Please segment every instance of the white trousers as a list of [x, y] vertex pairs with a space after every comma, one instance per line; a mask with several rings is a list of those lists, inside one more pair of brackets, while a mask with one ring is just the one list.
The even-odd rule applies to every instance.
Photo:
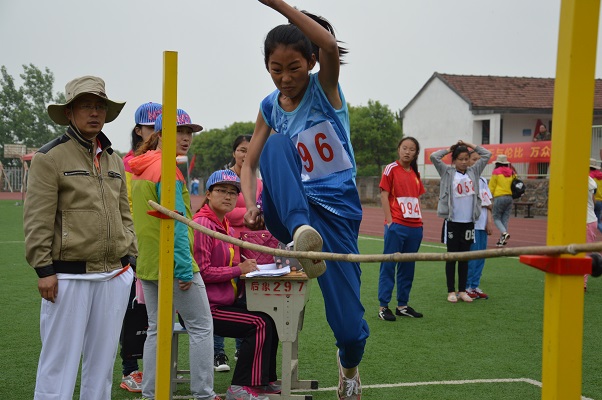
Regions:
[[133, 276], [133, 270], [129, 269], [123, 273], [107, 281], [99, 281], [60, 279], [55, 304], [42, 299], [40, 319], [40, 330], [42, 345], [38, 367], [34, 400], [72, 400], [80, 362], [82, 358], [80, 400], [110, 400], [113, 376], [113, 370], [120, 333], [129, 297]]

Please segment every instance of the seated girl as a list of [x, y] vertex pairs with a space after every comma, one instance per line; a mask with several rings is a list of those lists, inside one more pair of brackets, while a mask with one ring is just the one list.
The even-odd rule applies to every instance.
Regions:
[[[195, 231], [194, 236], [194, 257], [199, 266], [201, 275], [206, 285], [214, 327], [214, 334], [224, 337], [242, 338], [238, 360], [226, 399], [249, 398], [268, 399], [267, 394], [280, 392], [279, 386], [274, 384], [277, 378], [276, 371], [276, 360], [278, 345], [278, 336], [274, 322], [268, 314], [246, 310], [246, 305], [238, 301], [240, 291], [237, 285], [237, 278], [241, 275], [257, 270], [257, 262], [253, 259], [242, 260], [240, 264], [234, 264], [234, 246], [230, 244]], [[208, 178], [205, 204], [194, 216], [194, 221], [212, 230], [233, 236], [233, 230], [225, 214], [234, 210], [240, 190], [240, 179], [233, 170], [218, 170]], [[242, 280], [239, 285], [245, 285]]]

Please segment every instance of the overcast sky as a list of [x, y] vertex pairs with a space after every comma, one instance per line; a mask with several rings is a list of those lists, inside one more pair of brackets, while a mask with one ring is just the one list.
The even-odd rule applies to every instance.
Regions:
[[[262, 44], [266, 34], [272, 27], [286, 22], [279, 14], [255, 0], [110, 0], [100, 1], [78, 0], [0, 0], [0, 62], [15, 79], [22, 71], [22, 65], [32, 63], [41, 69], [48, 67], [55, 75], [55, 92], [62, 91], [69, 80], [82, 75], [98, 75], [106, 81], [108, 97], [128, 102], [117, 120], [105, 126], [104, 130], [120, 152], [129, 150], [129, 135], [134, 124], [133, 113], [139, 105], [147, 101], [162, 102], [163, 51], [178, 51], [178, 106], [189, 112], [193, 121], [208, 129], [225, 127], [236, 121], [255, 121], [260, 100], [275, 88], [263, 64]], [[455, 74], [542, 77], [555, 77], [560, 0], [296, 0], [290, 4], [326, 17], [334, 26], [339, 37], [351, 51], [341, 72], [340, 82], [348, 102], [353, 105], [366, 105], [369, 99], [380, 101], [394, 111], [404, 108], [434, 72]], [[597, 66], [596, 78], [602, 77], [602, 68]]]

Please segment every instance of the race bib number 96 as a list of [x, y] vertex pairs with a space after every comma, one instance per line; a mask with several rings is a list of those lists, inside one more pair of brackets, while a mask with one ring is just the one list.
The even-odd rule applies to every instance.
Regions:
[[323, 177], [331, 174], [337, 172], [352, 168], [352, 164], [348, 155], [329, 121], [325, 121], [299, 133], [296, 137], [296, 146], [302, 162], [302, 170], [301, 177], [303, 181], [306, 181]]
[[419, 203], [418, 198], [414, 197], [397, 197], [396, 199], [400, 207], [402, 214], [404, 218], [417, 218], [415, 219], [421, 218], [421, 212]]

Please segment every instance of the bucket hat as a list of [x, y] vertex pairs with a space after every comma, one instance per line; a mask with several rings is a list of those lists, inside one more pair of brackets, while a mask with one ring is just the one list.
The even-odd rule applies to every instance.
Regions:
[[157, 118], [162, 112], [162, 104], [156, 103], [148, 102], [150, 103], [145, 103], [139, 106], [135, 113], [135, 124], [137, 125], [154, 126]]
[[218, 170], [211, 174], [206, 183], [206, 189], [210, 191], [213, 186], [217, 184], [227, 184], [232, 185], [236, 187], [240, 194], [241, 189], [240, 184], [240, 180], [236, 173], [231, 170]]
[[504, 164], [510, 164], [510, 162], [508, 160], [507, 156], [503, 154], [498, 154], [495, 163]]
[[125, 102], [114, 101], [109, 99], [105, 90], [105, 82], [101, 78], [93, 76], [84, 76], [76, 78], [66, 84], [65, 89], [65, 93], [66, 103], [62, 104], [52, 104], [48, 105], [47, 110], [50, 117], [54, 122], [60, 125], [69, 125], [69, 121], [64, 112], [67, 106], [82, 95], [90, 93], [105, 100], [108, 107], [105, 120], [105, 124], [115, 120], [125, 105]]
[[596, 159], [592, 158], [590, 158], [590, 168], [591, 168], [595, 169], [600, 170], [601, 168], [598, 164]]
[[[176, 124], [178, 127], [181, 126], [190, 127], [193, 132], [199, 132], [203, 130], [203, 127], [197, 124], [193, 124], [190, 117], [188, 113], [187, 113], [182, 109], [177, 109], [177, 113]], [[155, 132], [162, 131], [162, 114], [157, 117], [155, 124]]]

